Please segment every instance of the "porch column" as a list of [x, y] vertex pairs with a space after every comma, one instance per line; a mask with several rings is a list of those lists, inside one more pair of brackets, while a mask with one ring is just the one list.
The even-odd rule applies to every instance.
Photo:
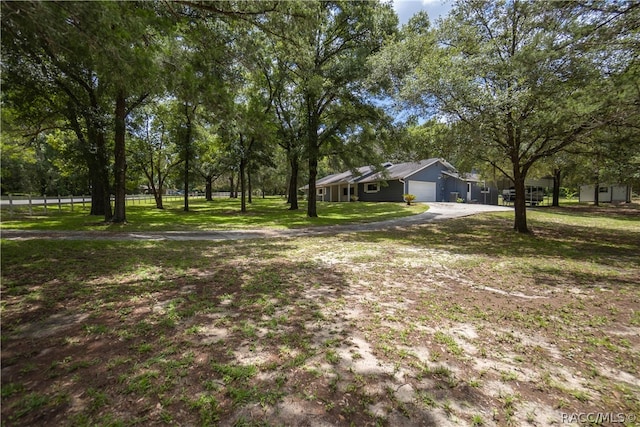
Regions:
[[350, 183], [347, 183], [347, 190], [348, 188], [347, 195], [347, 202], [350, 202], [351, 200], [351, 194], [350, 187]]

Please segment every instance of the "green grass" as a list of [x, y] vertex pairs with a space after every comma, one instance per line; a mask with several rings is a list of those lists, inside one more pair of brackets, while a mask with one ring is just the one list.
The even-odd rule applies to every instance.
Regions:
[[[615, 209], [592, 213], [572, 208], [528, 211], [531, 234], [525, 236], [512, 231], [512, 213], [492, 213], [400, 230], [296, 238], [222, 242], [140, 241], [2, 240], [2, 415], [9, 425], [35, 425], [53, 415], [60, 425], [214, 425], [219, 422], [238, 425], [296, 425], [310, 412], [327, 425], [386, 425], [397, 414], [418, 425], [427, 410], [478, 425], [545, 425], [551, 421], [530, 411], [532, 403], [545, 416], [558, 408], [569, 414], [593, 406], [605, 412], [637, 413], [640, 409], [638, 334], [640, 323], [640, 217], [615, 214]], [[309, 410], [297, 419], [285, 419], [291, 407]], [[516, 359], [516, 370], [508, 367]]]
[[425, 204], [387, 203], [358, 202], [352, 203], [318, 202], [318, 218], [308, 218], [306, 214], [306, 201], [299, 201], [300, 210], [290, 211], [285, 199], [279, 197], [255, 198], [253, 204], [248, 204], [247, 213], [240, 212], [240, 203], [238, 199], [215, 199], [209, 203], [203, 199], [190, 200], [189, 212], [184, 212], [182, 201], [167, 201], [163, 210], [156, 209], [152, 201], [127, 206], [127, 221], [126, 225], [112, 224], [104, 224], [101, 217], [88, 215], [88, 207], [84, 209], [77, 205], [71, 213], [69, 206], [63, 205], [62, 210], [50, 208], [47, 215], [36, 211], [32, 217], [23, 209], [10, 215], [7, 209], [3, 209], [0, 227], [4, 229], [41, 230], [89, 230], [124, 231], [211, 230], [245, 228], [294, 228], [380, 221], [407, 216], [423, 212], [428, 208]]
[[464, 350], [460, 347], [453, 337], [444, 333], [440, 331], [436, 331], [434, 338], [434, 341], [438, 343], [443, 344], [449, 353], [456, 356], [461, 356], [464, 354]]

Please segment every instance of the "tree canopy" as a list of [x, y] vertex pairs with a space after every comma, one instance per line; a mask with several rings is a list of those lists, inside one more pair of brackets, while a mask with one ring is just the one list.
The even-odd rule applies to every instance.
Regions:
[[[317, 216], [315, 185], [321, 164], [350, 168], [396, 158], [405, 160], [436, 152], [469, 169], [488, 165], [510, 179], [516, 189], [515, 230], [527, 231], [523, 181], [535, 170], [569, 168], [586, 176], [637, 175], [640, 96], [638, 73], [640, 6], [634, 2], [585, 1], [560, 3], [514, 0], [459, 0], [448, 17], [433, 23], [420, 12], [398, 31], [398, 19], [390, 4], [378, 1], [341, 1], [205, 2], [185, 0], [172, 2], [2, 2], [3, 138], [3, 191], [13, 188], [42, 192], [53, 191], [53, 186], [88, 188], [92, 194], [92, 213], [117, 222], [126, 222], [124, 198], [127, 188], [143, 184], [155, 194], [157, 206], [162, 208], [161, 194], [166, 185], [182, 186], [188, 211], [188, 194], [197, 181], [205, 181], [209, 195], [215, 178], [227, 176], [232, 195], [239, 184], [243, 212], [251, 201], [252, 175], [262, 183], [282, 180], [292, 210], [297, 208], [297, 193], [304, 177], [308, 184], [308, 217]], [[398, 122], [387, 105], [390, 96], [402, 110], [416, 113], [423, 119], [420, 127]], [[13, 147], [25, 147], [36, 159], [28, 159]], [[34, 184], [45, 169], [51, 179]], [[266, 178], [265, 171], [278, 175], [277, 179]]]
[[432, 29], [422, 15], [415, 16], [403, 29], [402, 37], [388, 46], [375, 59], [376, 69], [375, 78], [386, 81], [389, 92], [400, 102], [448, 125], [450, 129], [445, 135], [450, 143], [460, 146], [466, 157], [483, 160], [499, 170], [514, 183], [516, 194], [514, 227], [519, 231], [527, 232], [524, 192], [525, 179], [535, 164], [593, 136], [602, 129], [624, 122], [629, 126], [637, 126], [638, 115], [622, 113], [620, 107], [626, 103], [637, 105], [638, 92], [626, 84], [637, 66], [638, 4], [592, 2], [588, 4], [523, 1], [493, 1], [472, 0], [457, 2], [450, 15]]

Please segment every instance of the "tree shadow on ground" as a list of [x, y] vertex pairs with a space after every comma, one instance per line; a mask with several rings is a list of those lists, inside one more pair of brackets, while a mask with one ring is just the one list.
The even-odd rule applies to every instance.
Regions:
[[557, 215], [587, 217], [592, 218], [595, 216], [604, 216], [611, 219], [621, 220], [636, 221], [640, 220], [640, 204], [636, 203], [630, 203], [619, 205], [613, 205], [609, 203], [600, 206], [590, 205], [570, 205], [558, 207], [541, 207], [537, 209], [543, 212], [549, 212]]
[[460, 218], [439, 223], [427, 224], [406, 228], [400, 227], [378, 232], [344, 234], [338, 237], [341, 241], [378, 245], [382, 245], [386, 242], [414, 247], [432, 248], [463, 255], [478, 255], [493, 258], [507, 257], [524, 259], [531, 257], [580, 261], [586, 260], [607, 265], [640, 265], [640, 232], [636, 229], [618, 229], [559, 224], [542, 220], [531, 221], [532, 234], [515, 233], [511, 228], [511, 221], [503, 217], [491, 215], [481, 215], [472, 217]]
[[[246, 242], [234, 244], [187, 243], [59, 242], [13, 242], [3, 250], [3, 289], [2, 416], [4, 425], [172, 424], [275, 425], [442, 425], [453, 412], [470, 419], [470, 412], [484, 410], [491, 398], [457, 380], [454, 372], [443, 363], [435, 365], [418, 356], [398, 353], [403, 345], [398, 336], [388, 336], [383, 345], [368, 339], [366, 315], [351, 304], [360, 297], [360, 289], [353, 288], [354, 278], [322, 261], [291, 259], [285, 255], [297, 248], [290, 243]], [[37, 246], [47, 255], [43, 259], [24, 255]]]

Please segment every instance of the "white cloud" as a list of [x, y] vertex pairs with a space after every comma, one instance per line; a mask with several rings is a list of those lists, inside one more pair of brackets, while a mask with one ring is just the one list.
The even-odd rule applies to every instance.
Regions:
[[416, 13], [422, 10], [426, 11], [429, 16], [431, 22], [435, 22], [440, 17], [445, 17], [450, 10], [453, 2], [452, 0], [393, 0], [393, 6], [399, 17], [400, 24], [403, 25]]

